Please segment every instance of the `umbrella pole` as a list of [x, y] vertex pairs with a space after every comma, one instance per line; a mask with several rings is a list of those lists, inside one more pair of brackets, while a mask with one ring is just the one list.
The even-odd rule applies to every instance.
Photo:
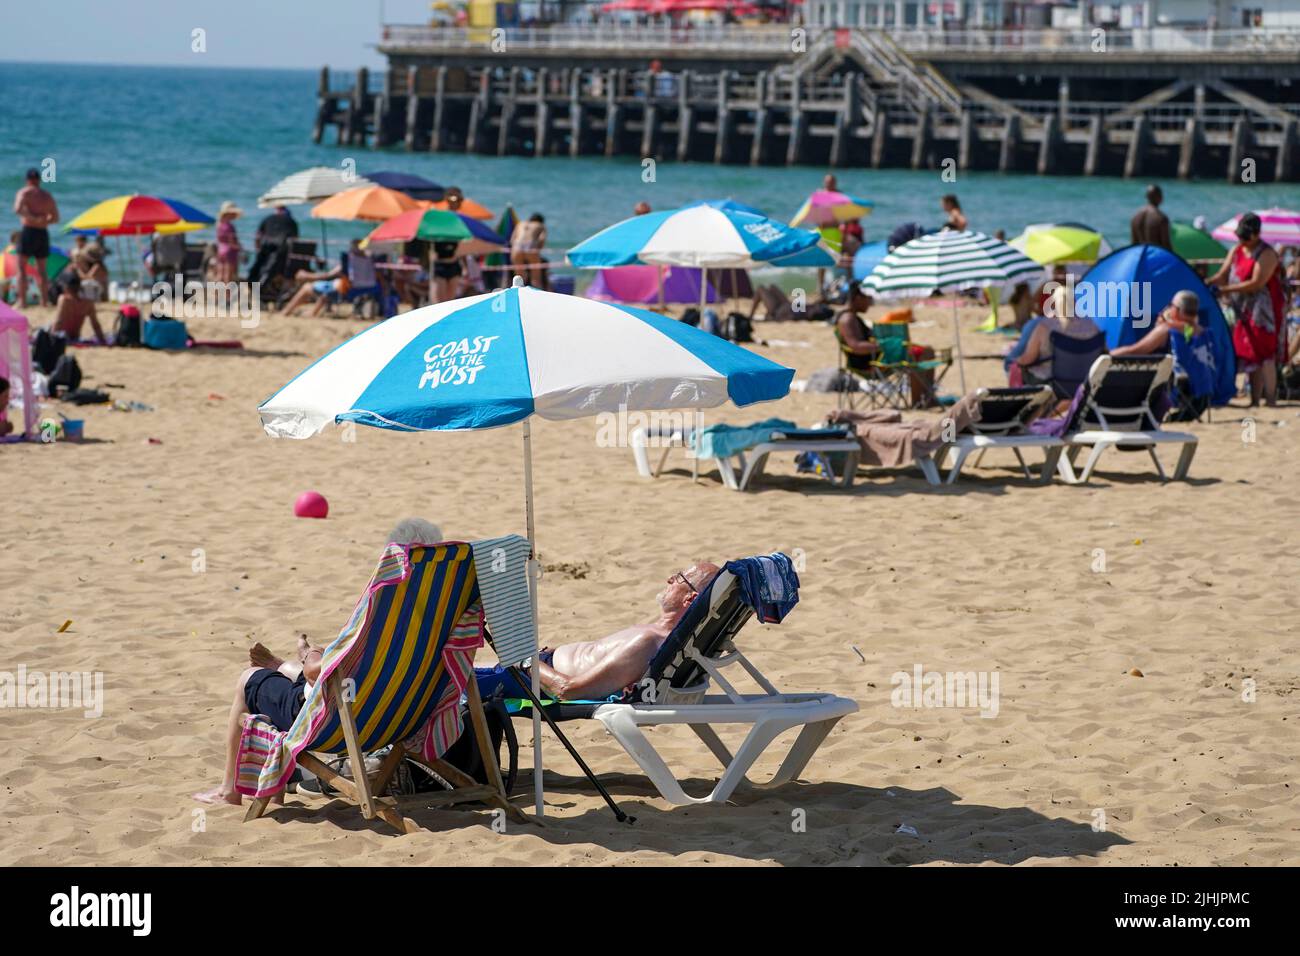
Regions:
[[961, 344], [959, 327], [957, 299], [953, 298], [953, 325], [959, 370], [959, 379], [963, 397], [967, 393], [964, 369], [964, 355]]
[[700, 289], [699, 326], [703, 327], [703, 318], [706, 305], [707, 293], [707, 268], [701, 268], [700, 273]]
[[658, 288], [658, 299], [659, 309], [661, 314], [666, 313], [666, 308], [664, 282], [664, 266], [657, 266]]
[[[634, 822], [634, 818], [628, 817], [619, 807], [545, 709], [540, 700], [540, 669], [534, 660], [529, 682], [525, 682], [517, 667], [508, 668], [516, 680], [527, 693], [533, 706], [535, 813], [540, 818], [544, 816], [544, 796], [541, 736], [541, 721], [543, 717], [585, 775], [592, 783], [620, 822]], [[523, 421], [524, 471], [526, 506], [526, 531], [532, 550], [528, 563], [528, 577], [532, 615], [536, 625], [538, 613], [538, 585], [540, 565], [534, 540], [535, 527], [534, 520], [530, 421], [526, 417]]]
[[[526, 506], [526, 533], [531, 549], [527, 569], [532, 614], [535, 628], [538, 620], [538, 592], [539, 564], [535, 539], [531, 442], [531, 430], [529, 418], [524, 418], [522, 425], [524, 460], [524, 475]], [[540, 706], [535, 704], [533, 714], [535, 809], [538, 818], [544, 816], [543, 771]], [[531, 669], [531, 697], [536, 701], [540, 694], [540, 668], [534, 665]]]

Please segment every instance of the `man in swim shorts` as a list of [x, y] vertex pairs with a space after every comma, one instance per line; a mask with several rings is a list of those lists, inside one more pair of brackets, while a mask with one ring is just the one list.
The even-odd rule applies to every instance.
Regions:
[[[47, 303], [47, 286], [46, 263], [50, 250], [48, 227], [59, 221], [59, 213], [54, 197], [40, 186], [41, 174], [35, 167], [26, 170], [25, 185], [17, 191], [12, 209], [19, 219], [22, 227], [16, 250], [20, 263], [24, 263], [29, 256], [34, 261], [41, 306]], [[27, 280], [26, 268], [19, 267], [17, 278], [17, 307], [22, 308], [26, 302]]]

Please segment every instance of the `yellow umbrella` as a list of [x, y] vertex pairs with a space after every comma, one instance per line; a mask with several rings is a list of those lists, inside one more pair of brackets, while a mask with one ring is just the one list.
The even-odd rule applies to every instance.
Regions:
[[312, 218], [350, 220], [385, 221], [410, 210], [421, 208], [421, 204], [404, 193], [380, 186], [372, 185], [347, 190], [331, 195], [311, 209]]
[[1096, 262], [1101, 250], [1103, 237], [1098, 233], [1069, 226], [1051, 226], [1053, 227], [1027, 230], [1008, 243], [1039, 264], [1046, 265], [1067, 262]]

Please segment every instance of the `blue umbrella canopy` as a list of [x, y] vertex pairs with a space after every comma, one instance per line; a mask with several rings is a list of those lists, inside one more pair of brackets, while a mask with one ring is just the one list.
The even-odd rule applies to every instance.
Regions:
[[444, 187], [418, 175], [395, 171], [379, 171], [363, 174], [366, 180], [384, 187], [402, 192], [414, 199], [439, 201], [444, 198], [445, 191]]
[[889, 246], [887, 241], [882, 240], [862, 245], [854, 256], [853, 265], [853, 279], [860, 281], [866, 278], [874, 269], [889, 253]]
[[1108, 350], [1136, 342], [1149, 331], [1157, 316], [1181, 289], [1195, 292], [1199, 301], [1198, 325], [1202, 328], [1191, 340], [1173, 344], [1176, 358], [1195, 383], [1205, 383], [1197, 394], [1209, 394], [1214, 405], [1225, 405], [1235, 394], [1235, 354], [1225, 317], [1213, 293], [1189, 264], [1171, 251], [1151, 245], [1127, 246], [1098, 261], [1078, 282], [1075, 289], [1076, 313], [1090, 318], [1105, 332]]

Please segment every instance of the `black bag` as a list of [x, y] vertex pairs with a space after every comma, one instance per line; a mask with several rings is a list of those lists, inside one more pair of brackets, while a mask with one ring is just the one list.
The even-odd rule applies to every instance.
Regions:
[[[502, 691], [498, 690], [494, 696], [483, 701], [485, 715], [491, 746], [499, 758], [502, 740], [507, 743], [508, 761], [501, 769], [507, 796], [513, 792], [518, 770], [518, 742], [509, 713], [506, 708]], [[480, 754], [469, 711], [468, 705], [463, 705], [461, 715], [464, 729], [460, 736], [443, 754], [442, 759], [482, 784], [488, 783], [487, 774]], [[417, 765], [411, 764], [416, 793], [444, 789]]]
[[39, 328], [32, 338], [32, 359], [34, 366], [47, 376], [53, 373], [55, 366], [66, 350], [66, 338], [61, 335], [54, 334], [43, 328]]
[[68, 393], [77, 392], [82, 379], [82, 372], [75, 357], [64, 353], [57, 360], [52, 370], [49, 374], [48, 385], [51, 396], [57, 396], [60, 388], [66, 389]]
[[724, 337], [733, 342], [740, 343], [754, 342], [752, 322], [749, 317], [742, 313], [733, 311], [728, 315], [724, 329]]
[[683, 311], [680, 321], [691, 326], [698, 327], [700, 322], [700, 312], [698, 308], [694, 307], [689, 307]]
[[139, 310], [133, 306], [124, 306], [118, 311], [113, 338], [113, 345], [118, 346], [139, 347], [142, 343], [142, 329], [141, 316]]

